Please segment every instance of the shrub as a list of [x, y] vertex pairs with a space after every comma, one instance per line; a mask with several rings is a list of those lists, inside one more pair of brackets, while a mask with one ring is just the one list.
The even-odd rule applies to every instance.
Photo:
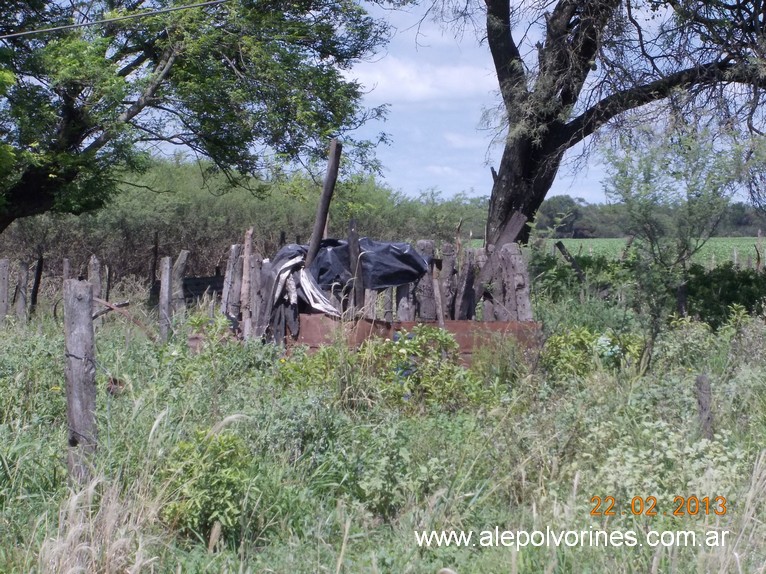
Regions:
[[600, 334], [592, 331], [585, 327], [580, 327], [549, 337], [545, 344], [541, 357], [541, 364], [554, 379], [564, 379], [573, 377], [582, 378], [589, 374], [599, 364], [606, 368], [617, 369], [636, 364], [640, 359], [643, 348], [643, 342], [640, 337], [632, 333], [620, 333], [610, 330]]
[[237, 533], [246, 495], [251, 482], [247, 473], [250, 457], [244, 442], [232, 433], [224, 431], [219, 433], [199, 431], [190, 440], [179, 443], [170, 456], [164, 474], [168, 481], [169, 501], [162, 510], [162, 518], [182, 535], [196, 537], [204, 541], [209, 540], [215, 522], [220, 523], [223, 536], [228, 537]]

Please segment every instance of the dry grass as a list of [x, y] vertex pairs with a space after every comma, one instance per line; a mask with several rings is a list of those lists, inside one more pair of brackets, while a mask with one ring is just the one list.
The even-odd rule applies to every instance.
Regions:
[[93, 480], [83, 489], [71, 492], [70, 496], [61, 505], [57, 525], [42, 544], [38, 556], [38, 571], [42, 573], [58, 573], [97, 572], [107, 574], [136, 573], [147, 570], [158, 559], [153, 551], [161, 540], [151, 532], [159, 532], [155, 526], [162, 501], [150, 491], [148, 482], [142, 480], [123, 492], [115, 484], [102, 477]]

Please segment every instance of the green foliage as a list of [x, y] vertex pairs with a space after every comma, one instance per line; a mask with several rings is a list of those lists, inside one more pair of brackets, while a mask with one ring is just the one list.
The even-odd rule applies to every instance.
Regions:
[[598, 364], [611, 369], [624, 369], [637, 364], [643, 349], [643, 338], [630, 333], [618, 334], [610, 330], [601, 334], [591, 331], [585, 327], [568, 329], [565, 333], [553, 335], [547, 339], [541, 357], [541, 363], [551, 377], [556, 379], [581, 378], [591, 373]]
[[208, 540], [215, 523], [220, 523], [223, 535], [227, 538], [234, 536], [239, 532], [241, 516], [246, 506], [246, 498], [251, 482], [249, 474], [250, 457], [244, 442], [234, 434], [226, 431], [216, 432], [208, 430], [197, 432], [191, 440], [180, 442], [170, 454], [162, 478], [167, 481], [169, 499], [162, 511], [162, 518], [174, 529], [184, 535], [196, 537], [204, 542]]
[[435, 457], [420, 462], [416, 461], [407, 446], [408, 441], [401, 425], [382, 425], [378, 427], [346, 427], [345, 432], [338, 436], [338, 442], [314, 457], [315, 465], [312, 475], [312, 481], [320, 491], [330, 491], [336, 496], [346, 496], [362, 503], [368, 510], [389, 521], [406, 505], [422, 500], [442, 481], [445, 463]]
[[413, 410], [426, 406], [436, 406], [454, 410], [470, 405], [492, 405], [498, 398], [498, 391], [459, 365], [459, 347], [452, 334], [445, 330], [426, 325], [418, 325], [410, 332], [401, 331], [394, 340], [381, 343], [374, 360], [377, 365], [382, 395], [387, 402]]
[[690, 314], [701, 318], [716, 329], [727, 320], [733, 306], [739, 306], [751, 314], [759, 315], [764, 313], [766, 298], [766, 273], [750, 269], [737, 269], [732, 263], [728, 262], [709, 270], [699, 265], [690, 266], [687, 286]]
[[[0, 53], [0, 196], [1, 231], [15, 218], [53, 211], [78, 214], [101, 207], [114, 193], [123, 172], [144, 167], [149, 146], [182, 146], [212, 163], [202, 168], [204, 173], [222, 172], [226, 176], [214, 181], [221, 190], [240, 184], [258, 191], [257, 179], [297, 164], [311, 164], [325, 157], [329, 138], [344, 135], [347, 156], [372, 168], [371, 142], [356, 142], [347, 134], [366, 120], [382, 117], [385, 108], [363, 109], [361, 86], [343, 72], [387, 41], [387, 24], [370, 17], [358, 2], [321, 0], [308, 3], [233, 3], [219, 9], [195, 8], [73, 29], [17, 38]], [[74, 4], [17, 2], [5, 7], [0, 17], [0, 29], [45, 29], [78, 20], [80, 8]], [[116, 2], [97, 1], [88, 6], [88, 16], [93, 22], [109, 16], [137, 15], [138, 6], [121, 0]], [[140, 5], [140, 10], [166, 6], [163, 2]]]

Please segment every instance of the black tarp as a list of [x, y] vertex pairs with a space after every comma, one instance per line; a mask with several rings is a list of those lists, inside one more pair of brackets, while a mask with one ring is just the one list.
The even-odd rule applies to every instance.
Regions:
[[[408, 243], [375, 241], [362, 236], [359, 240], [362, 279], [365, 289], [385, 289], [418, 281], [427, 271], [430, 262]], [[321, 288], [325, 290], [345, 286], [352, 278], [347, 240], [327, 239], [321, 242], [317, 255], [308, 270]], [[291, 244], [283, 247], [275, 256], [272, 261], [276, 268], [285, 262], [301, 255], [305, 259], [309, 247], [303, 245]]]

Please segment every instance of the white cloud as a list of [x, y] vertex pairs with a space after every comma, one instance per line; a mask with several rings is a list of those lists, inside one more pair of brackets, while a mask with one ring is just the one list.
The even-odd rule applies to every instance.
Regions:
[[452, 167], [443, 165], [428, 165], [423, 169], [428, 173], [436, 176], [443, 177], [455, 177], [461, 175], [460, 171]]
[[466, 64], [439, 64], [389, 55], [376, 62], [362, 63], [353, 69], [348, 76], [355, 78], [371, 92], [367, 97], [368, 101], [384, 103], [421, 103], [433, 100], [439, 101], [464, 99], [476, 97], [483, 98], [495, 88], [496, 80], [494, 74], [488, 69], [482, 66]]
[[468, 133], [448, 132], [442, 134], [444, 140], [449, 148], [457, 150], [486, 150], [490, 142], [490, 138], [486, 136], [486, 138]]

